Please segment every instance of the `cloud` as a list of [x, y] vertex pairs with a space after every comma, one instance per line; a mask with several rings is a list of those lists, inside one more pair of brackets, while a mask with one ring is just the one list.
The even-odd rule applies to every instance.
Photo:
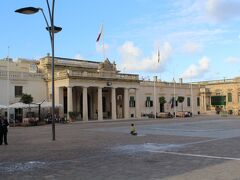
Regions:
[[187, 38], [187, 40], [193, 42], [202, 42], [200, 43], [212, 42], [219, 39], [217, 38], [220, 37], [227, 31], [219, 28], [214, 28], [216, 29], [205, 29], [193, 30], [181, 31], [175, 32], [170, 34], [171, 38], [180, 44], [182, 43], [180, 42], [185, 42]]
[[208, 0], [206, 4], [206, 11], [208, 16], [214, 20], [218, 22], [221, 21], [223, 21], [231, 19], [239, 18], [240, 16], [240, 10], [239, 12], [240, 6], [240, 1], [238, 0]]
[[134, 46], [134, 43], [130, 41], [128, 41], [124, 43], [119, 49], [119, 51], [122, 56], [124, 60], [131, 58], [135, 59], [136, 58], [140, 56], [141, 52], [139, 48]]
[[79, 60], [84, 59], [82, 55], [78, 54], [76, 54], [74, 58], [74, 59], [78, 59]]
[[191, 54], [193, 54], [202, 50], [202, 46], [200, 44], [193, 42], [188, 42], [184, 44], [183, 47], [184, 52]]
[[[100, 44], [101, 43], [96, 43], [96, 51], [99, 53], [103, 53], [103, 47], [102, 43]], [[105, 52], [109, 50], [109, 45], [105, 43], [104, 44], [104, 50]]]
[[237, 57], [229, 56], [231, 57], [227, 57], [226, 59], [226, 63], [227, 62], [230, 64], [235, 64], [240, 62], [240, 59]]
[[186, 79], [199, 78], [205, 76], [203, 75], [209, 71], [209, 67], [210, 59], [205, 56], [206, 57], [202, 57], [199, 61], [197, 65], [195, 64], [190, 65], [183, 73], [182, 76], [185, 80]]
[[172, 53], [172, 48], [170, 44], [166, 42], [160, 50], [160, 61], [158, 64], [158, 54], [156, 49], [150, 56], [144, 57], [143, 58], [142, 52], [139, 48], [135, 46], [133, 42], [129, 41], [127, 41], [119, 48], [119, 52], [121, 56], [121, 60], [122, 62], [120, 65], [120, 69], [123, 69], [127, 71], [142, 72], [156, 72], [162, 70], [163, 70], [163, 66], [170, 57]]

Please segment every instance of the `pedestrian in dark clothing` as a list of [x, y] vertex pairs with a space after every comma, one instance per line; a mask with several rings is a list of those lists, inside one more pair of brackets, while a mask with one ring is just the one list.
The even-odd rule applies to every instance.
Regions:
[[4, 139], [4, 144], [7, 145], [8, 145], [7, 139], [7, 135], [8, 129], [9, 124], [7, 120], [2, 118], [1, 116], [0, 119], [0, 145], [2, 145]]

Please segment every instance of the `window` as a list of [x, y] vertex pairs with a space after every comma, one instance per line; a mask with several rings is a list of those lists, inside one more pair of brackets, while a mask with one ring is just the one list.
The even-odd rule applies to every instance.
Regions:
[[228, 102], [232, 102], [232, 93], [228, 93]]
[[15, 86], [15, 97], [21, 97], [23, 94], [23, 87], [21, 86]]
[[187, 97], [187, 106], [190, 107], [191, 105], [191, 101], [190, 97]]
[[197, 105], [199, 108], [200, 104], [200, 99], [201, 98], [197, 97]]
[[129, 107], [135, 107], [135, 101], [134, 96], [130, 96], [129, 105]]
[[151, 97], [146, 97], [145, 106], [146, 107], [153, 107], [153, 101], [149, 98]]

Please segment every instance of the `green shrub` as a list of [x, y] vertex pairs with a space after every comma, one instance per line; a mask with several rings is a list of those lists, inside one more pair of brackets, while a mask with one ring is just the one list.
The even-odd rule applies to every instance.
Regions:
[[76, 118], [81, 114], [78, 112], [69, 112], [69, 116], [72, 120], [76, 120]]

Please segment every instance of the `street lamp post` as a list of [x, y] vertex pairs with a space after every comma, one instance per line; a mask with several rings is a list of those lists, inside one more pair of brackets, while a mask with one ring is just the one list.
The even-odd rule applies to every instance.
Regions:
[[50, 9], [50, 5], [48, 0], [46, 0], [47, 5], [48, 9], [49, 17], [50, 21], [50, 25], [44, 12], [42, 8], [28, 7], [23, 8], [15, 10], [15, 12], [28, 15], [34, 14], [40, 11], [41, 11], [47, 26], [46, 29], [49, 33], [51, 45], [52, 53], [52, 68], [51, 66], [52, 72], [52, 139], [54, 142], [55, 138], [55, 100], [54, 75], [54, 34], [61, 31], [63, 29], [60, 27], [54, 26], [54, 14], [55, 0], [52, 0], [52, 6]]
[[194, 107], [193, 93], [193, 89], [192, 76], [192, 70], [191, 73], [191, 104], [192, 118], [194, 113], [193, 111], [194, 111], [193, 107], [194, 109], [193, 105]]
[[173, 103], [174, 109], [174, 116], [176, 119], [176, 82], [174, 78], [173, 77], [174, 85], [174, 93], [173, 91], [174, 95], [174, 105]]

